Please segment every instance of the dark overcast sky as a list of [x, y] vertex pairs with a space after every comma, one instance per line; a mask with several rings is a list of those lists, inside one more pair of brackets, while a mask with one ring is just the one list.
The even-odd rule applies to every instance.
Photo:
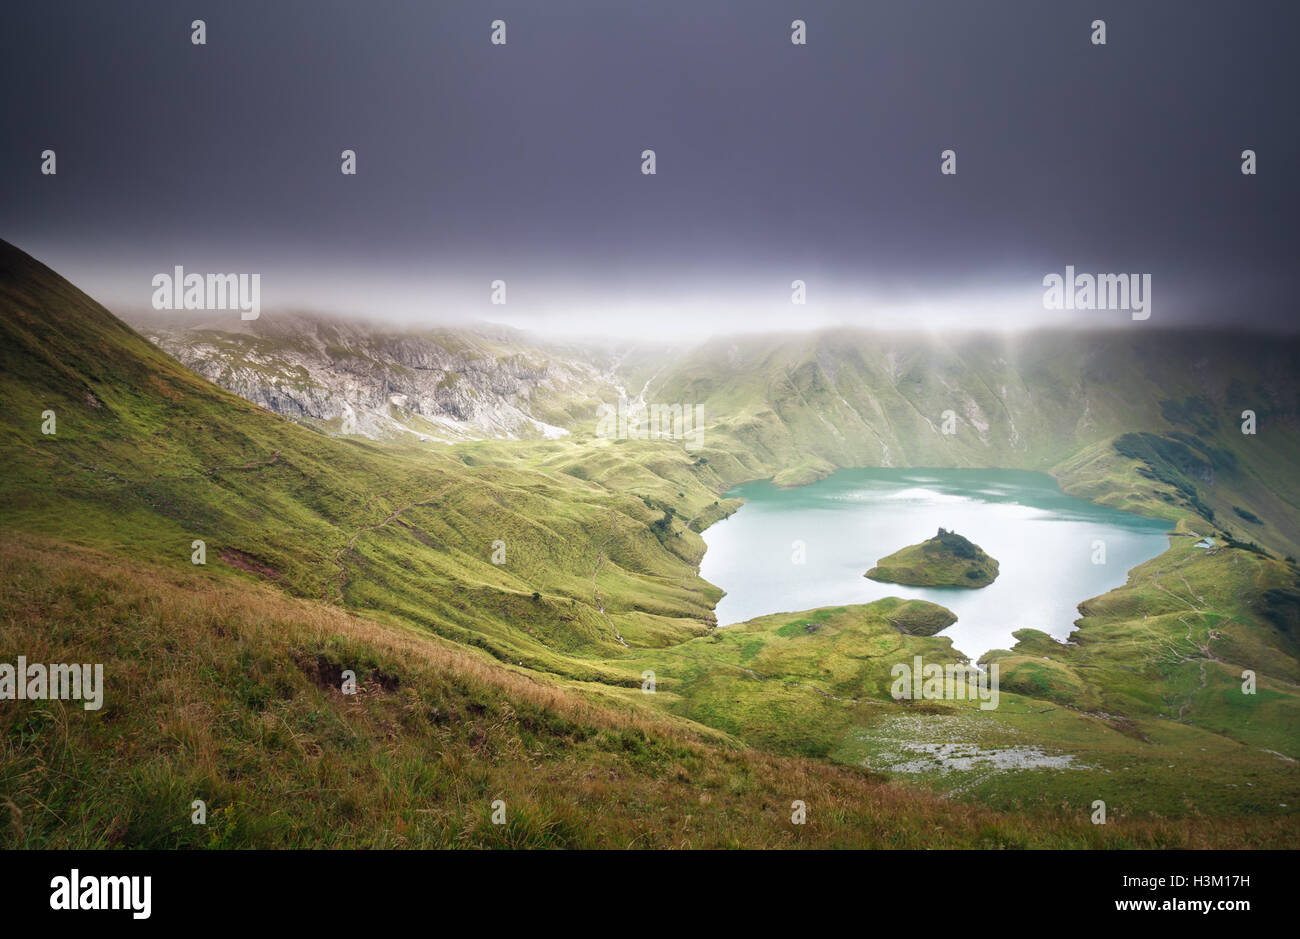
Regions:
[[[637, 331], [837, 322], [1035, 326], [1062, 321], [1041, 308], [1042, 276], [1065, 268], [1153, 275], [1153, 325], [1210, 321], [1279, 326], [1294, 317], [1300, 161], [1300, 3], [1089, 0], [834, 2], [750, 0], [407, 2], [77, 2], [10, 0], [0, 14], [0, 85], [6, 116], [0, 143], [0, 235], [32, 252], [120, 311], [149, 305], [151, 275], [183, 263], [189, 270], [262, 272], [263, 304], [411, 318], [448, 316]], [[508, 280], [509, 308], [488, 305], [488, 281]], [[809, 306], [791, 308], [789, 282], [808, 281]], [[939, 152], [957, 150], [958, 176], [939, 175]], [[1127, 326], [1127, 314], [1096, 313], [1075, 321]], [[808, 21], [808, 45], [790, 45], [791, 19]], [[57, 150], [58, 176], [40, 176], [40, 152]], [[339, 173], [343, 148], [358, 151], [358, 176]], [[1257, 150], [1259, 175], [1242, 176], [1239, 153]], [[491, 46], [489, 23], [507, 20], [508, 45]], [[207, 20], [207, 46], [190, 44], [191, 19]], [[640, 175], [640, 152], [657, 150], [658, 175]], [[1090, 22], [1107, 21], [1107, 46], [1090, 44]]]

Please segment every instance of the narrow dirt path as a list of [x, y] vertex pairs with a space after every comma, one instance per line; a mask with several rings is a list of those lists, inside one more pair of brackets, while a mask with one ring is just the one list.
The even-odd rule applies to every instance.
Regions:
[[275, 464], [279, 462], [280, 455], [278, 450], [274, 450], [269, 458], [262, 460], [251, 461], [242, 465], [222, 466], [213, 467], [204, 471], [203, 475], [212, 476], [219, 472], [228, 471], [243, 471], [261, 468]]
[[345, 545], [336, 552], [334, 562], [339, 569], [338, 594], [338, 603], [344, 603], [344, 590], [349, 578], [347, 567], [344, 561], [344, 556], [353, 550], [357, 541], [362, 535], [379, 529], [387, 525], [409, 510], [418, 507], [435, 504], [446, 494], [447, 488], [445, 487], [435, 496], [424, 500], [416, 501], [394, 510], [380, 522], [360, 527], [354, 531]]
[[[614, 538], [616, 534], [612, 533], [599, 546], [596, 560], [593, 567], [592, 580], [593, 599], [601, 616], [605, 619], [617, 641], [626, 648], [631, 648], [621, 635], [616, 625], [606, 612], [604, 606], [597, 583], [597, 578], [600, 567], [605, 557], [605, 548]], [[611, 528], [616, 520], [616, 512], [610, 508]]]

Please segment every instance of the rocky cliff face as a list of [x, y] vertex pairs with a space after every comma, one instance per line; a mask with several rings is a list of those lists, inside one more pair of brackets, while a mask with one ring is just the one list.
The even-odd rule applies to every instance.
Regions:
[[245, 323], [180, 328], [140, 326], [146, 336], [190, 369], [240, 396], [290, 418], [314, 424], [331, 432], [379, 439], [414, 435], [420, 438], [449, 441], [495, 437], [513, 439], [563, 436], [574, 422], [593, 418], [598, 403], [616, 393], [611, 362], [585, 349], [580, 354], [562, 347], [533, 344], [516, 331], [499, 328], [406, 331], [302, 316], [268, 318]]

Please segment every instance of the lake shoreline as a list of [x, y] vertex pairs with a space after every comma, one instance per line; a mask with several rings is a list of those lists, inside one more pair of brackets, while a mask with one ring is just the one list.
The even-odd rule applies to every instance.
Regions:
[[[720, 568], [717, 522], [737, 519], [758, 500], [766, 517], [781, 512], [780, 502], [790, 497], [805, 505], [788, 520], [797, 527], [799, 511], [813, 512], [803, 527], [808, 539], [794, 538], [796, 556], [799, 541], [819, 539], [818, 551], [825, 552], [828, 539], [841, 538], [834, 550], [870, 564], [898, 547], [878, 540], [880, 526], [894, 523], [903, 506], [920, 507], [942, 526], [952, 513], [977, 513], [993, 506], [1007, 518], [990, 528], [991, 538], [1007, 540], [1005, 528], [1015, 518], [1065, 525], [1044, 542], [1040, 526], [1030, 526], [1025, 532], [1038, 531], [1038, 554], [1059, 556], [1054, 562], [1030, 557], [1014, 563], [1012, 584], [998, 592], [1010, 615], [994, 615], [990, 606], [957, 610], [958, 622], [949, 632], [957, 648], [973, 660], [994, 649], [1015, 648], [1014, 632], [1027, 628], [1044, 632], [1059, 642], [1066, 642], [1077, 627], [1082, 605], [1126, 584], [1132, 569], [1170, 551], [1178, 525], [1066, 492], [1059, 475], [1042, 471], [977, 467], [856, 467], [838, 469], [828, 477], [799, 486], [779, 487], [773, 477], [751, 480], [722, 490], [720, 496], [741, 501], [737, 508], [700, 531], [707, 545], [696, 566], [700, 576], [724, 592], [714, 607], [717, 629], [776, 612], [871, 602], [878, 597], [836, 583], [833, 572], [821, 576], [826, 584], [810, 587], [791, 575], [789, 566], [772, 561], [774, 534], [749, 532], [743, 552], [753, 553], [762, 544], [767, 551], [759, 594], [782, 597], [771, 606], [755, 605], [753, 584], [746, 582], [745, 562], [730, 556]], [[1099, 571], [1082, 565], [1079, 553], [1100, 539], [1111, 543], [1113, 558], [1102, 558]], [[943, 603], [938, 587], [909, 589], [905, 586], [892, 594]], [[841, 507], [845, 501], [878, 511], [872, 516], [826, 513], [827, 507]], [[876, 505], [861, 502], [864, 496], [894, 499], [890, 489], [907, 492], [906, 501]], [[847, 536], [842, 529], [856, 525], [869, 536]], [[1043, 576], [1028, 579], [1026, 565], [1037, 567]], [[1107, 534], [1081, 543], [1085, 531]], [[1013, 539], [1009, 553], [1014, 557], [1024, 547]], [[997, 633], [1005, 633], [999, 641], [983, 646]], [[806, 560], [791, 556], [790, 563], [798, 567]], [[782, 593], [781, 581], [791, 585], [789, 594]], [[1076, 579], [1066, 564], [1078, 564]], [[1122, 565], [1122, 579], [1114, 573], [1116, 563]]]

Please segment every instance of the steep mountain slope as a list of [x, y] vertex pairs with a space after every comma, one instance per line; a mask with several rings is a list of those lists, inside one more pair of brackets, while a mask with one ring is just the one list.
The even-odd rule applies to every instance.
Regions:
[[551, 438], [567, 433], [561, 426], [593, 415], [599, 403], [613, 396], [609, 377], [593, 361], [595, 349], [578, 358], [553, 347], [544, 348], [503, 327], [471, 329], [405, 330], [310, 317], [267, 314], [258, 319], [185, 327], [140, 326], [144, 335], [195, 372], [244, 398], [292, 419], [311, 422], [329, 432], [380, 439], [412, 434], [418, 438], [445, 441], [490, 438]]
[[[5, 529], [45, 534], [188, 566], [196, 539], [206, 541], [207, 562], [313, 597], [388, 615], [488, 648], [500, 658], [595, 676], [603, 674], [588, 664], [564, 665], [567, 652], [671, 641], [707, 629], [715, 590], [695, 576], [693, 559], [704, 549], [697, 535], [677, 521], [658, 534], [649, 528], [669, 498], [690, 517], [707, 512], [717, 497], [680, 448], [660, 444], [662, 458], [642, 464], [611, 448], [609, 465], [623, 484], [617, 490], [537, 465], [554, 452], [531, 455], [522, 443], [460, 451], [383, 448], [362, 440], [333, 438], [296, 425], [198, 378], [51, 271], [9, 245], [0, 245], [0, 449], [9, 468], [0, 498], [0, 523]], [[42, 433], [46, 411], [54, 414], [53, 434]]]
[[[701, 403], [711, 428], [703, 452], [717, 471], [731, 479], [776, 476], [795, 484], [824, 476], [838, 466], [1004, 467], [1053, 471], [1069, 493], [1174, 520], [1190, 509], [1247, 541], [1263, 544], [1279, 554], [1300, 554], [1300, 477], [1290, 469], [1300, 460], [1300, 341], [1293, 337], [1195, 332], [1034, 333], [1018, 336], [926, 336], [839, 330], [815, 333], [725, 338], [707, 343], [650, 383], [649, 400]], [[1175, 441], [1152, 454], [1150, 447], [1114, 446], [1120, 438], [1141, 432]], [[1244, 410], [1254, 412], [1256, 434], [1242, 434]], [[1254, 521], [1232, 508], [1265, 505]], [[1174, 447], [1195, 450], [1178, 468]], [[1141, 465], [1144, 452], [1158, 465]]]

